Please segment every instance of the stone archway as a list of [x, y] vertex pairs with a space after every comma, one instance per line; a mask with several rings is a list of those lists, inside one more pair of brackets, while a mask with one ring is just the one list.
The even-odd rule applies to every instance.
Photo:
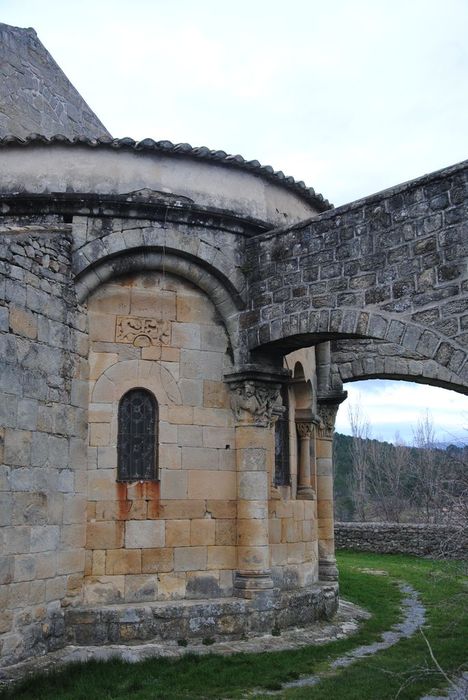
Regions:
[[337, 387], [346, 382], [358, 381], [366, 379], [385, 379], [406, 380], [439, 387], [465, 394], [467, 390], [465, 386], [460, 384], [460, 377], [449, 369], [438, 364], [435, 360], [426, 358], [417, 352], [413, 352], [395, 343], [375, 340], [341, 339], [331, 342], [331, 385]]
[[[266, 351], [284, 354], [294, 349], [330, 340], [352, 341], [359, 339], [383, 342], [400, 346], [410, 360], [415, 352], [424, 363], [424, 380], [445, 385], [464, 393], [468, 393], [468, 335], [466, 331], [468, 316], [468, 273], [466, 244], [467, 202], [466, 180], [468, 163], [465, 162], [364, 199], [321, 214], [305, 223], [255, 236], [249, 240], [247, 248], [247, 268], [250, 280], [251, 310], [242, 314], [246, 343], [254, 353]], [[389, 359], [382, 371], [396, 371]], [[417, 376], [416, 368], [407, 366], [407, 373]]]

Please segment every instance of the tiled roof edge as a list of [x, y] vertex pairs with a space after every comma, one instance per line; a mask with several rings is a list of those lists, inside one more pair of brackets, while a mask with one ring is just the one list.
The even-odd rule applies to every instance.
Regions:
[[158, 141], [148, 138], [139, 141], [126, 137], [122, 139], [77, 137], [71, 139], [59, 134], [49, 138], [39, 134], [33, 133], [24, 138], [17, 137], [12, 135], [0, 138], [0, 147], [37, 145], [41, 144], [50, 145], [57, 144], [70, 146], [77, 145], [88, 146], [94, 148], [102, 148], [123, 149], [148, 152], [157, 152], [175, 156], [182, 156], [221, 163], [224, 165], [256, 173], [282, 186], [295, 192], [322, 212], [333, 208], [332, 204], [312, 188], [308, 188], [303, 181], [296, 181], [292, 176], [287, 176], [281, 171], [275, 171], [270, 165], [264, 166], [256, 160], [247, 161], [240, 155], [231, 155], [221, 150], [211, 150], [206, 147], [193, 147], [187, 143], [174, 144], [166, 140]]

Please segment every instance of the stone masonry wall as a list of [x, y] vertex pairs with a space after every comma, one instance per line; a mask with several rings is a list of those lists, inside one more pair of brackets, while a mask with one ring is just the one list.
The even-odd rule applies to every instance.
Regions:
[[466, 162], [322, 214], [306, 223], [287, 230], [263, 234], [249, 240], [246, 270], [250, 276], [250, 310], [244, 313], [243, 322], [251, 349], [273, 343], [283, 347], [298, 345], [314, 338], [356, 335], [394, 343], [429, 360], [433, 383], [468, 388], [467, 331], [468, 268], [467, 263], [468, 166]]
[[63, 634], [63, 614], [60, 606], [80, 594], [84, 564], [86, 462], [84, 444], [87, 427], [85, 381], [87, 349], [86, 318], [75, 302], [70, 271], [71, 242], [68, 228], [59, 217], [35, 222], [5, 221], [0, 232], [0, 426], [0, 499], [0, 610], [0, 653], [6, 663], [61, 646]]
[[436, 557], [445, 556], [452, 558], [464, 558], [468, 549], [468, 532], [460, 533], [457, 529], [441, 525], [386, 523], [371, 523], [337, 522], [335, 526], [335, 544], [337, 549], [345, 549], [383, 553], [397, 553]]

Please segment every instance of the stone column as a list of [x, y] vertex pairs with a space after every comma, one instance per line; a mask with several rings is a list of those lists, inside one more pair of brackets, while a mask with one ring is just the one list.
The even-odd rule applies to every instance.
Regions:
[[279, 409], [281, 384], [269, 375], [265, 376], [258, 372], [242, 372], [226, 377], [231, 389], [231, 403], [236, 419], [237, 510], [237, 570], [234, 583], [235, 595], [250, 599], [273, 589], [270, 568], [268, 499], [269, 495], [269, 478], [268, 467], [269, 453], [274, 445], [272, 438], [275, 415]]
[[315, 440], [315, 424], [319, 422], [310, 411], [298, 410], [296, 413], [296, 427], [299, 437], [298, 472], [298, 479], [297, 498], [305, 500], [314, 500], [316, 496], [314, 488], [312, 484], [312, 468], [316, 465], [312, 465], [311, 442]]
[[338, 580], [338, 571], [336, 565], [334, 539], [333, 468], [333, 435], [336, 416], [340, 404], [346, 397], [346, 391], [339, 394], [318, 398], [318, 409], [320, 420], [317, 439], [317, 505], [318, 519], [319, 579], [327, 581]]

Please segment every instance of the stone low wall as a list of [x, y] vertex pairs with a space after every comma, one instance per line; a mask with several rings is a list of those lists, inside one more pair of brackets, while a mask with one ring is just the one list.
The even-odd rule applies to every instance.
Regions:
[[462, 532], [457, 528], [441, 525], [386, 523], [377, 523], [337, 522], [335, 526], [335, 543], [336, 549], [346, 549], [382, 553], [396, 553], [438, 557], [464, 558], [468, 549], [468, 533]]
[[218, 640], [239, 639], [248, 636], [269, 633], [274, 629], [284, 629], [309, 625], [318, 620], [329, 619], [336, 613], [338, 606], [338, 585], [329, 583], [316, 585], [306, 590], [283, 592], [277, 591], [273, 594], [253, 600], [238, 598], [215, 599], [202, 601], [172, 601], [138, 604], [126, 604], [76, 608], [68, 608], [65, 613], [66, 642], [77, 645], [99, 645], [160, 640], [214, 639]]

